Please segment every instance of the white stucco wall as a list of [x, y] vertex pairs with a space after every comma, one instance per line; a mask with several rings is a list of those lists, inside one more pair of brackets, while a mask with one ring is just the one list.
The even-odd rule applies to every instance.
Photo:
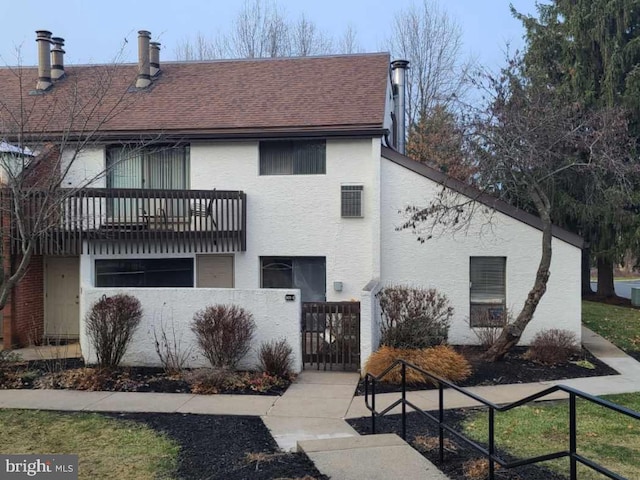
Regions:
[[[194, 346], [188, 367], [208, 366], [206, 359], [199, 353], [194, 335], [189, 326], [195, 312], [214, 304], [233, 304], [243, 308], [252, 314], [257, 326], [251, 350], [241, 362], [238, 368], [247, 369], [255, 369], [257, 365], [257, 350], [263, 341], [286, 338], [293, 349], [294, 355], [294, 371], [299, 372], [302, 368], [301, 336], [300, 327], [301, 310], [298, 290], [267, 289], [251, 290], [223, 289], [153, 288], [122, 289], [112, 288], [97, 289], [85, 286], [82, 287], [81, 298], [80, 342], [85, 361], [96, 363], [95, 351], [86, 333], [85, 317], [92, 305], [104, 295], [110, 296], [119, 293], [125, 293], [135, 296], [141, 302], [144, 314], [143, 318], [125, 355], [122, 364], [128, 366], [161, 366], [160, 362], [155, 350], [154, 327], [159, 334], [162, 323], [171, 329], [171, 325], [175, 326], [176, 336], [184, 346], [190, 345]], [[295, 301], [289, 301], [285, 299], [286, 294], [295, 294]]]
[[[447, 295], [456, 311], [448, 340], [454, 344], [475, 344], [478, 340], [469, 328], [468, 321], [470, 305], [469, 296], [469, 257], [474, 256], [506, 256], [506, 305], [514, 313], [520, 310], [533, 283], [541, 254], [541, 231], [500, 213], [494, 213], [489, 228], [482, 219], [475, 220], [466, 233], [447, 234], [419, 243], [411, 231], [396, 231], [395, 227], [402, 223], [403, 217], [397, 212], [409, 205], [424, 206], [437, 195], [440, 185], [384, 158], [382, 164], [382, 265], [381, 280], [383, 284], [397, 283], [436, 288]], [[555, 238], [552, 243], [553, 254], [547, 291], [537, 309], [533, 320], [523, 335], [522, 344], [528, 344], [535, 333], [542, 329], [554, 328], [570, 330], [581, 338], [580, 249]]]
[[[235, 255], [236, 288], [251, 289], [260, 287], [260, 256], [313, 256], [326, 257], [327, 301], [346, 301], [359, 298], [360, 292], [370, 279], [379, 276], [379, 196], [378, 184], [380, 157], [380, 139], [353, 140], [328, 140], [326, 146], [326, 175], [287, 175], [259, 176], [259, 142], [201, 143], [191, 144], [191, 189], [206, 189], [243, 190], [247, 195], [247, 251]], [[341, 184], [363, 184], [365, 209], [363, 218], [341, 218]], [[339, 293], [332, 289], [335, 281], [343, 282], [343, 290]]]
[[106, 160], [105, 149], [100, 146], [94, 146], [78, 151], [74, 159], [72, 150], [63, 153], [62, 158], [62, 165], [63, 171], [68, 170], [65, 178], [62, 183], [62, 188], [76, 188], [85, 187], [104, 188], [106, 184], [105, 170], [106, 166]]

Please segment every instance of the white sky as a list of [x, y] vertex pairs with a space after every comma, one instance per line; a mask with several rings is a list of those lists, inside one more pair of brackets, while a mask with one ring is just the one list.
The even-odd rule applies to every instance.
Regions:
[[[124, 61], [135, 61], [137, 30], [144, 29], [152, 31], [153, 39], [162, 42], [162, 60], [174, 59], [176, 46], [183, 39], [196, 36], [197, 31], [212, 37], [218, 32], [228, 30], [243, 0], [58, 0], [54, 1], [32, 0], [0, 0], [4, 4], [2, 8], [3, 24], [0, 30], [0, 65], [34, 65], [37, 61], [36, 53], [35, 30], [46, 29], [66, 39], [66, 64], [110, 62], [120, 50], [124, 39], [129, 39], [124, 51]], [[440, 0], [440, 4], [462, 27], [465, 52], [489, 68], [497, 68], [502, 64], [506, 42], [510, 43], [513, 49], [521, 47], [523, 30], [519, 22], [512, 18], [509, 9], [510, 2], [520, 11], [529, 13], [535, 10], [535, 0]], [[386, 51], [385, 41], [390, 35], [390, 24], [395, 12], [410, 5], [413, 0], [278, 0], [277, 4], [292, 18], [297, 18], [303, 13], [331, 36], [339, 36], [350, 23], [356, 29], [359, 42], [366, 51]], [[16, 61], [16, 49], [20, 50], [21, 62]]]

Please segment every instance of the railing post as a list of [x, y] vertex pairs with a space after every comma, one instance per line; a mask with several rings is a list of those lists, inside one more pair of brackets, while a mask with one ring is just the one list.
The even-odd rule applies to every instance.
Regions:
[[376, 434], [376, 415], [375, 406], [376, 384], [376, 379], [372, 377], [372, 404], [371, 402], [372, 408], [372, 434]]
[[570, 407], [569, 411], [570, 419], [569, 418], [570, 440], [569, 450], [570, 456], [570, 480], [577, 480], [577, 463], [576, 459], [577, 445], [577, 430], [576, 407], [576, 396], [572, 391], [570, 394]]
[[401, 364], [402, 384], [402, 437], [406, 442], [406, 365], [404, 362]]
[[495, 448], [495, 412], [494, 408], [490, 406], [489, 409], [489, 456], [488, 460], [489, 464], [489, 480], [494, 480], [495, 476], [495, 464], [494, 460]]
[[444, 462], [444, 430], [443, 426], [444, 420], [444, 395], [443, 384], [440, 382], [438, 382], [439, 392], [439, 452], [439, 459], [441, 463]]

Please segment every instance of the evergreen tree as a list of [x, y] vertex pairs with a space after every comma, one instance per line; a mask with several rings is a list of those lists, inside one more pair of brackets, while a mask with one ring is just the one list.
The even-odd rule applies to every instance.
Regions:
[[[527, 50], [525, 54], [525, 73], [531, 81], [542, 82], [549, 88], [560, 91], [574, 102], [577, 107], [595, 110], [622, 106], [627, 112], [631, 135], [637, 138], [640, 133], [640, 3], [636, 0], [555, 0], [548, 4], [537, 4], [537, 17], [522, 15], [512, 9], [515, 16], [523, 22], [526, 30]], [[608, 181], [606, 176], [593, 183], [593, 177], [567, 175], [552, 197], [556, 213], [555, 222], [582, 235], [598, 265], [598, 295], [603, 296], [614, 296], [613, 267], [628, 249], [637, 247], [637, 233], [639, 225], [636, 214], [630, 206], [635, 202], [626, 192], [620, 190], [618, 182]], [[589, 277], [590, 257], [583, 254], [583, 293], [590, 293]], [[635, 162], [634, 152], [630, 150], [627, 160]], [[629, 182], [637, 182], [637, 178], [629, 178]], [[611, 179], [617, 173], [611, 171]]]

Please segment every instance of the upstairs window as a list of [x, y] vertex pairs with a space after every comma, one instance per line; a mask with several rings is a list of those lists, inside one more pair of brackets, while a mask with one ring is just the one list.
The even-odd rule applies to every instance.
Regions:
[[129, 146], [108, 148], [107, 153], [107, 188], [158, 189], [165, 189], [172, 190], [189, 188], [189, 146], [161, 146], [141, 147]]
[[363, 185], [341, 185], [341, 216], [347, 218], [356, 218], [363, 217]]
[[326, 144], [325, 140], [293, 140], [291, 141], [265, 141], [260, 143], [260, 175], [299, 175], [322, 174], [326, 174]]
[[506, 295], [506, 257], [470, 257], [470, 311], [471, 327], [501, 326], [503, 317], [505, 313]]

